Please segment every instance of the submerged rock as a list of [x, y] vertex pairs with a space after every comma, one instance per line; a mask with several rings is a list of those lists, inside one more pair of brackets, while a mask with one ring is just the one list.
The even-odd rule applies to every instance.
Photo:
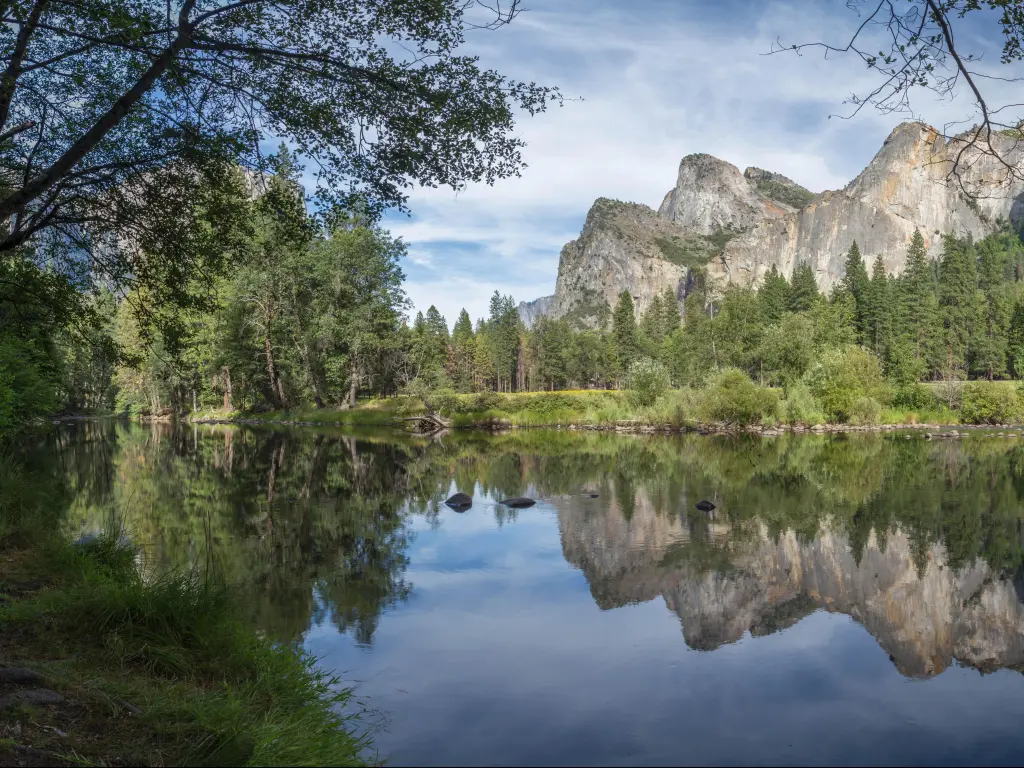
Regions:
[[464, 509], [470, 507], [472, 504], [472, 498], [467, 494], [460, 492], [453, 495], [445, 501], [445, 504], [453, 508], [459, 508]]
[[499, 501], [498, 503], [515, 508], [524, 508], [533, 506], [536, 502], [532, 499], [525, 497], [518, 497]]

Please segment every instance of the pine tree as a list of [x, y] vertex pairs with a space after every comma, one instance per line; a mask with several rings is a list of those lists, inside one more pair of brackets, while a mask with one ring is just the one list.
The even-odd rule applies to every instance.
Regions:
[[455, 360], [455, 383], [460, 392], [472, 392], [475, 350], [475, 339], [472, 324], [467, 311], [463, 307], [452, 331], [452, 344]]
[[939, 266], [939, 301], [942, 325], [942, 336], [944, 356], [943, 365], [943, 376], [958, 378], [967, 373], [967, 364], [976, 332], [979, 308], [977, 281], [977, 272], [972, 244], [947, 234], [944, 238], [943, 256]]
[[773, 263], [765, 277], [759, 292], [761, 311], [766, 323], [771, 324], [779, 323], [788, 308], [790, 298], [790, 285], [784, 276], [777, 269]]
[[1006, 375], [1008, 368], [1008, 335], [1016, 297], [1016, 290], [1010, 282], [1014, 277], [1015, 243], [1004, 233], [999, 233], [987, 238], [978, 244], [978, 285], [982, 295], [980, 300], [982, 307], [975, 341], [973, 345], [971, 364], [972, 371], [991, 380]]
[[639, 333], [640, 345], [645, 356], [654, 357], [664, 338], [664, 316], [661, 296], [656, 294], [652, 299], [647, 309], [643, 314], [639, 327]]
[[613, 312], [612, 325], [612, 334], [618, 366], [618, 376], [624, 375], [633, 361], [637, 358], [639, 352], [638, 337], [633, 299], [629, 292], [624, 290], [619, 297]]
[[891, 343], [891, 300], [889, 288], [889, 280], [882, 257], [878, 255], [874, 261], [866, 301], [865, 323], [867, 334], [868, 347], [881, 359], [886, 359], [887, 350]]
[[1020, 298], [1015, 305], [1008, 328], [1008, 347], [1007, 354], [1012, 375], [1016, 378], [1020, 379], [1024, 378], [1024, 298]]
[[681, 318], [680, 309], [680, 304], [675, 291], [670, 288], [666, 288], [662, 296], [662, 335], [665, 340], [676, 330], [680, 327]]
[[867, 270], [858, 245], [854, 240], [847, 254], [845, 265], [845, 273], [842, 284], [844, 289], [853, 297], [855, 309], [855, 324], [858, 336], [858, 341], [866, 346], [870, 346], [867, 336], [869, 335], [868, 322], [869, 305], [868, 295], [870, 291], [870, 281]]
[[789, 293], [789, 310], [793, 312], [800, 312], [809, 311], [814, 305], [820, 294], [814, 272], [809, 262], [795, 266]]
[[900, 304], [898, 312], [900, 336], [909, 342], [922, 374], [935, 372], [942, 366], [939, 362], [939, 319], [934, 266], [928, 258], [924, 240], [919, 230], [915, 230], [908, 251], [904, 271], [900, 279], [900, 288], [898, 294]]

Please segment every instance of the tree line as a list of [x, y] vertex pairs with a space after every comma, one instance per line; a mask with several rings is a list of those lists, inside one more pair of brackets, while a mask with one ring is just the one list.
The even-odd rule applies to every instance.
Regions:
[[433, 306], [414, 326], [419, 372], [432, 371], [432, 380], [465, 391], [551, 390], [622, 387], [632, 364], [647, 358], [663, 365], [674, 386], [702, 387], [715, 372], [737, 368], [762, 385], [789, 388], [832, 351], [858, 346], [872, 355], [898, 398], [913, 398], [915, 384], [920, 381], [1024, 378], [1024, 248], [1018, 235], [1005, 226], [979, 242], [945, 235], [940, 258], [930, 259], [921, 233], [915, 230], [901, 275], [891, 274], [881, 256], [874, 258], [870, 270], [855, 241], [845, 257], [845, 276], [828, 294], [821, 292], [810, 264], [798, 265], [789, 280], [773, 266], [757, 289], [731, 285], [721, 288], [701, 279], [695, 292], [681, 299], [670, 289], [654, 297], [638, 319], [633, 296], [623, 290], [604, 328], [580, 328], [569, 319], [541, 317], [530, 330], [517, 323], [510, 297], [493, 296], [490, 317], [472, 326], [464, 309], [450, 337], [444, 320]]

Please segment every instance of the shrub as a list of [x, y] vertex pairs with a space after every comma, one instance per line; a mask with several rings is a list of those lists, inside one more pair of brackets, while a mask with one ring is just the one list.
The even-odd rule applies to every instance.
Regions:
[[426, 409], [431, 412], [442, 415], [450, 415], [458, 409], [459, 402], [456, 394], [450, 386], [433, 387], [425, 380], [421, 378], [416, 378], [407, 385], [406, 394], [421, 401]]
[[492, 391], [485, 391], [477, 394], [473, 397], [471, 409], [477, 411], [486, 411], [499, 409], [503, 404], [503, 398], [499, 393]]
[[775, 392], [759, 386], [755, 383], [742, 371], [735, 369], [727, 369], [713, 378], [705, 394], [705, 411], [709, 420], [746, 425], [760, 422], [768, 415], [774, 415], [778, 405], [778, 398]]
[[918, 410], [933, 408], [937, 405], [934, 395], [925, 387], [918, 383], [903, 385], [896, 387], [893, 393], [893, 405], [899, 408]]
[[815, 398], [806, 383], [798, 382], [789, 388], [786, 399], [782, 404], [785, 419], [790, 423], [801, 423], [810, 425], [821, 423], [824, 419], [821, 406]]
[[850, 419], [855, 405], [860, 398], [871, 398], [879, 402], [887, 401], [887, 388], [878, 358], [861, 347], [849, 345], [844, 347], [827, 350], [807, 372], [805, 380], [814, 396], [821, 404], [828, 418], [837, 421], [846, 421]]
[[634, 399], [642, 406], [650, 406], [669, 389], [671, 383], [668, 371], [663, 364], [650, 358], [643, 358], [631, 364], [627, 377], [627, 387], [631, 392]]
[[851, 423], [859, 425], [870, 425], [877, 424], [881, 415], [882, 407], [878, 401], [871, 397], [861, 397], [856, 400], [851, 409], [849, 416]]
[[964, 423], [979, 424], [997, 424], [1015, 421], [1020, 415], [1020, 402], [1016, 392], [1011, 387], [989, 382], [970, 382], [963, 387], [962, 396], [961, 419]]

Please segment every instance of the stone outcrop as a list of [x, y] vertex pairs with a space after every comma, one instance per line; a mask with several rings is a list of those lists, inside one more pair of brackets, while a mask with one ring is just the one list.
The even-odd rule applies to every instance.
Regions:
[[681, 298], [685, 293], [690, 264], [706, 259], [707, 244], [704, 237], [695, 236], [659, 215], [647, 206], [601, 198], [591, 208], [580, 236], [562, 248], [556, 288], [549, 310], [553, 317], [568, 317], [580, 325], [595, 326], [608, 316], [620, 293], [627, 289], [633, 297], [638, 315], [645, 310], [654, 296], [668, 289]]
[[[775, 538], [755, 520], [742, 536], [732, 536], [727, 525], [715, 523], [697, 532], [686, 519], [660, 514], [639, 491], [633, 500], [628, 521], [614, 501], [600, 514], [584, 502], [571, 498], [558, 504], [563, 553], [568, 561], [583, 570], [596, 602], [603, 610], [662, 596], [668, 608], [679, 616], [685, 642], [691, 648], [709, 651], [741, 639], [748, 632], [757, 637], [785, 629], [817, 609], [847, 614], [863, 625], [906, 677], [931, 677], [956, 661], [983, 670], [1024, 665], [1024, 607], [1019, 596], [1020, 586], [994, 572], [981, 559], [958, 570], [949, 567], [943, 547], [934, 544], [926, 553], [922, 569], [917, 567], [909, 538], [900, 531], [890, 532], [883, 548], [872, 533], [858, 563], [844, 534], [826, 530], [807, 543], [790, 531]], [[721, 554], [724, 567], [708, 567], [708, 551]]]
[[517, 309], [518, 314], [524, 325], [528, 328], [532, 328], [538, 318], [549, 313], [552, 301], [553, 301], [553, 295], [539, 298], [529, 302], [522, 301], [518, 304]]
[[[752, 167], [741, 173], [734, 165], [706, 154], [687, 155], [680, 164], [676, 185], [665, 197], [657, 213], [643, 206], [600, 200], [592, 208], [580, 237], [562, 248], [555, 294], [546, 310], [554, 316], [577, 315], [596, 325], [598, 308], [626, 290], [638, 298], [639, 312], [652, 296], [671, 286], [682, 299], [687, 293], [688, 270], [705, 263], [711, 279], [756, 287], [773, 264], [788, 277], [797, 265], [810, 263], [822, 290], [828, 290], [844, 276], [844, 256], [855, 239], [869, 263], [880, 254], [889, 272], [897, 275], [903, 268], [907, 247], [915, 229], [921, 230], [932, 258], [940, 255], [942, 234], [971, 235], [977, 240], [995, 231], [1001, 218], [1019, 227], [1024, 221], [1024, 183], [998, 159], [966, 145], [962, 139], [946, 140], [932, 127], [914, 121], [896, 127], [864, 171], [843, 189], [815, 195], [784, 176]], [[1012, 167], [1024, 167], [1024, 143], [1008, 135], [993, 135], [991, 142]], [[953, 181], [950, 171], [959, 156], [959, 178]]]

